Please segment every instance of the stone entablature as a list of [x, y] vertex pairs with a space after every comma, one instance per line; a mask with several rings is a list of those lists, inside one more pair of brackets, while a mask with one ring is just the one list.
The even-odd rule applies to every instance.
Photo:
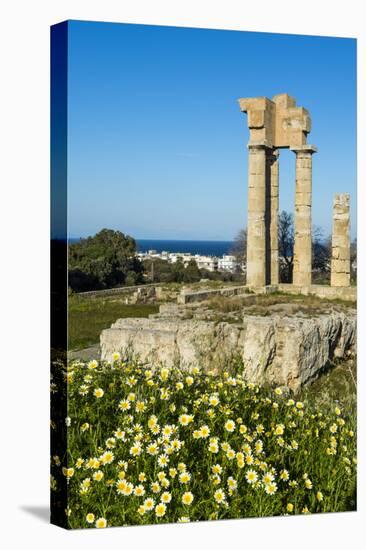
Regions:
[[239, 103], [241, 111], [248, 114], [248, 125], [250, 132], [250, 138], [249, 145], [254, 145], [261, 144], [271, 148], [288, 148], [300, 146], [306, 144], [307, 136], [311, 129], [311, 119], [308, 111], [302, 107], [296, 107], [296, 99], [286, 94], [278, 94], [271, 99], [265, 97], [249, 98], [243, 98], [239, 99]]

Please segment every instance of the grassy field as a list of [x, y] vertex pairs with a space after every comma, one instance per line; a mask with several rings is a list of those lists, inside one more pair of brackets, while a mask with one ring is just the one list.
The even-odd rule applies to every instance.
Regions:
[[146, 317], [150, 314], [158, 312], [158, 305], [145, 304], [131, 305], [124, 304], [121, 299], [114, 297], [92, 298], [83, 298], [76, 296], [69, 296], [69, 349], [73, 350], [85, 348], [98, 343], [100, 332], [104, 329], [108, 327], [119, 318], [132, 317]]

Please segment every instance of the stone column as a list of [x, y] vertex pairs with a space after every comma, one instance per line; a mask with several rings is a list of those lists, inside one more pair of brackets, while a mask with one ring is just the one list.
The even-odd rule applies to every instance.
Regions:
[[275, 285], [279, 283], [279, 265], [278, 242], [278, 228], [279, 206], [279, 150], [274, 149], [269, 156], [270, 162], [270, 284]]
[[296, 179], [295, 202], [294, 233], [295, 233], [294, 250], [293, 284], [301, 286], [306, 286], [311, 285], [312, 263], [312, 219], [311, 215], [312, 195], [312, 155], [317, 149], [311, 145], [301, 145], [291, 148], [296, 154]]
[[266, 197], [266, 146], [262, 144], [249, 144], [248, 167], [248, 211], [247, 234], [247, 285], [258, 287], [266, 285], [266, 229], [265, 225]]
[[350, 286], [350, 199], [350, 195], [346, 193], [335, 195], [333, 205], [333, 219], [332, 242], [331, 277], [331, 286]]

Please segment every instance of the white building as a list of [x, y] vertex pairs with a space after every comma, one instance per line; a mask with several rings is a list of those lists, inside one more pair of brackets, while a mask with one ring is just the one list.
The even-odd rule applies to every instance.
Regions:
[[169, 255], [167, 259], [170, 263], [175, 263], [178, 261], [182, 261], [185, 268], [188, 265], [191, 260], [196, 258], [191, 254], [189, 253], [169, 253]]
[[237, 268], [238, 264], [237, 260], [236, 260], [235, 256], [231, 255], [224, 255], [224, 256], [218, 259], [218, 268], [219, 270], [232, 272]]
[[205, 269], [209, 271], [216, 271], [218, 268], [218, 258], [211, 256], [207, 256], [195, 255], [194, 258], [199, 269]]
[[236, 261], [235, 256], [229, 255], [225, 255], [220, 258], [213, 256], [194, 254], [182, 252], [170, 252], [166, 251], [158, 252], [155, 250], [150, 250], [146, 252], [138, 252], [137, 255], [140, 260], [151, 259], [161, 259], [173, 264], [180, 260], [185, 268], [193, 259], [196, 263], [198, 268], [213, 272], [218, 270], [223, 271], [234, 272], [238, 266], [238, 262]]

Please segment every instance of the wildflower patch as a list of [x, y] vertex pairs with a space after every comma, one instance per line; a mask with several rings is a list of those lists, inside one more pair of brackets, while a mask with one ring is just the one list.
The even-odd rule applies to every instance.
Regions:
[[66, 483], [68, 498], [66, 514], [69, 528], [104, 528], [110, 526], [192, 521], [341, 511], [353, 509], [356, 479], [355, 417], [334, 403], [318, 411], [308, 403], [284, 395], [280, 388], [269, 390], [246, 382], [242, 374], [234, 374], [230, 369], [218, 375], [202, 372], [197, 366], [188, 370], [142, 364], [133, 359], [123, 360], [117, 353], [111, 363], [74, 361], [66, 368], [60, 365], [54, 367], [53, 392], [67, 392], [67, 417], [64, 421], [67, 432], [67, 450], [51, 457], [51, 489], [56, 495]]

